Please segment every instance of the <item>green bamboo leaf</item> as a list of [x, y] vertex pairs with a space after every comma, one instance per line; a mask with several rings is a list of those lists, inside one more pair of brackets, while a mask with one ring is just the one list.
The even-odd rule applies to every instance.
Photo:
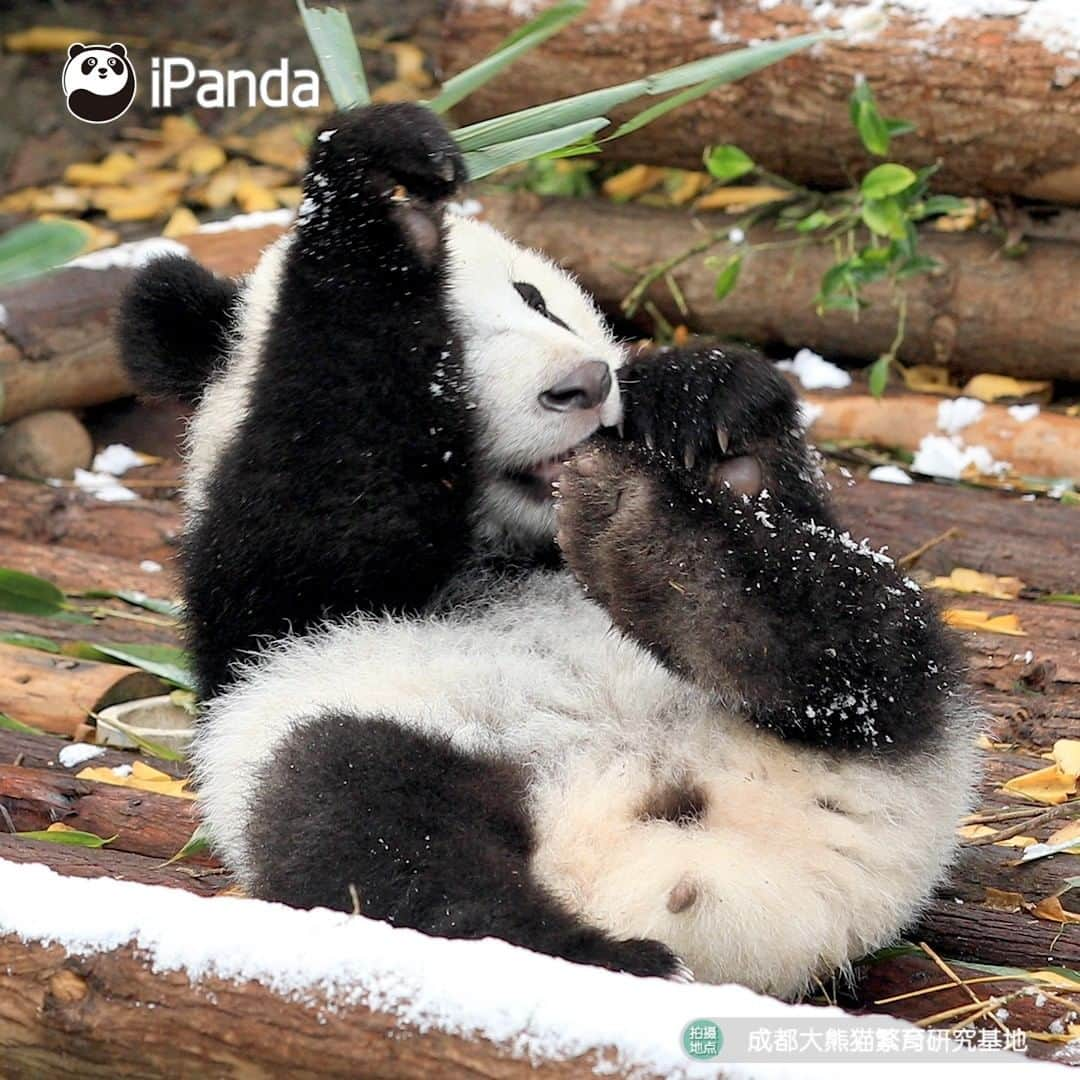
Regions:
[[210, 844], [204, 825], [200, 824], [195, 828], [187, 842], [171, 857], [160, 866], [165, 867], [209, 850]]
[[43, 735], [45, 733], [29, 725], [27, 725], [1, 712], [0, 713], [0, 729], [17, 732], [22, 734]]
[[910, 168], [896, 163], [886, 163], [873, 168], [863, 179], [860, 186], [863, 197], [870, 199], [883, 199], [901, 193], [914, 184], [918, 178]]
[[742, 254], [736, 254], [730, 258], [718, 275], [714, 285], [714, 294], [717, 300], [722, 300], [731, 293], [737, 283], [741, 269], [743, 258]]
[[0, 609], [26, 615], [53, 616], [63, 614], [66, 602], [64, 594], [57, 586], [42, 578], [8, 568], [0, 567]]
[[0, 635], [0, 643], [24, 647], [55, 654], [59, 654], [61, 650], [59, 644], [52, 640], [43, 636], [18, 632], [13, 632]]
[[551, 151], [559, 150], [593, 134], [609, 123], [606, 118], [600, 117], [550, 131], [539, 133], [464, 154], [464, 159], [470, 180], [474, 180], [511, 165], [534, 158]]
[[755, 168], [754, 160], [735, 145], [721, 145], [708, 148], [705, 153], [703, 159], [707, 170], [713, 178], [723, 183], [739, 178]]
[[331, 96], [337, 108], [347, 108], [368, 103], [370, 99], [366, 78], [356, 41], [347, 13], [335, 0], [323, 0], [310, 6], [306, 0], [296, 0], [305, 29], [322, 71]]
[[566, 0], [546, 10], [512, 34], [490, 54], [476, 64], [445, 81], [439, 95], [428, 104], [440, 114], [451, 108], [499, 73], [502, 69], [551, 37], [583, 12], [587, 6], [585, 0]]
[[891, 357], [887, 354], [879, 357], [869, 369], [868, 382], [872, 395], [876, 398], [880, 398], [883, 394], [887, 385], [890, 371]]
[[175, 618], [179, 618], [182, 613], [180, 605], [173, 601], [151, 597], [140, 591], [130, 590], [116, 590], [103, 589], [99, 590], [90, 590], [77, 594], [80, 598], [99, 599], [118, 599], [133, 606], [142, 608], [158, 614]]
[[72, 829], [51, 831], [45, 830], [18, 832], [13, 835], [22, 839], [42, 841], [63, 845], [91, 848], [101, 848], [117, 839], [118, 833], [107, 839], [88, 832]]
[[136, 644], [95, 644], [90, 647], [90, 651], [141, 669], [183, 689], [194, 690], [194, 678], [188, 665], [188, 659], [183, 650], [168, 645]]
[[43, 273], [56, 267], [83, 252], [87, 243], [87, 233], [77, 222], [55, 219], [54, 220], [30, 222], [10, 230], [0, 237], [0, 286]]

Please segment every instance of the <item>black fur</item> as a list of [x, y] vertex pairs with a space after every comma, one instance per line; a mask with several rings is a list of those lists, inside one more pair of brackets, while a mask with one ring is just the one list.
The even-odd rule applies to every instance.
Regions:
[[[248, 415], [208, 490], [208, 506], [183, 544], [189, 642], [202, 694], [211, 695], [230, 682], [232, 661], [263, 637], [303, 630], [319, 620], [352, 612], [417, 611], [469, 555], [470, 440], [459, 344], [447, 312], [442, 264], [442, 200], [465, 175], [457, 148], [433, 113], [416, 105], [386, 105], [340, 115], [328, 122], [331, 138], [315, 143], [305, 186], [306, 205], [283, 269], [278, 312], [265, 344]], [[283, 509], [288, 508], [288, 528], [281, 527]], [[404, 202], [398, 184], [411, 194]]]
[[240, 289], [234, 281], [216, 276], [189, 258], [169, 255], [153, 261], [138, 274], [122, 301], [118, 321], [121, 355], [128, 374], [141, 391], [153, 397], [174, 398], [193, 406], [198, 402], [209, 379], [224, 359], [229, 331], [236, 317], [235, 304]]
[[678, 959], [660, 942], [639, 939], [617, 940], [573, 917], [532, 880], [529, 869], [534, 837], [524, 808], [526, 781], [519, 766], [463, 755], [445, 742], [411, 731], [392, 720], [327, 715], [300, 725], [277, 749], [262, 777], [251, 815], [250, 860], [255, 869], [254, 895], [302, 907], [325, 906], [348, 911], [354, 908], [353, 889], [363, 915], [444, 937], [473, 938], [492, 936], [550, 955], [640, 975], [672, 976], [680, 969]]
[[[939, 733], [943, 700], [957, 684], [958, 661], [930, 602], [888, 563], [861, 552], [832, 525], [796, 424], [793, 393], [772, 366], [752, 354], [725, 349], [664, 354], [656, 371], [645, 359], [627, 374], [626, 442], [608, 438], [573, 459], [560, 484], [560, 542], [571, 568], [620, 629], [637, 639], [674, 670], [732, 701], [755, 723], [807, 745], [849, 751], [871, 748], [902, 751], [924, 746]], [[760, 460], [766, 496], [747, 498], [713, 479], [732, 455]], [[730, 432], [726, 454], [718, 448], [716, 424]]]

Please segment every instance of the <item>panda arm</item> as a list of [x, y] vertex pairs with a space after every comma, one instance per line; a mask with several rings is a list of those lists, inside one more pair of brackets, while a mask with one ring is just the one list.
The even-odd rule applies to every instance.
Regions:
[[219, 462], [185, 546], [186, 595], [192, 644], [205, 693], [219, 689], [230, 677], [229, 664], [261, 638], [301, 631], [320, 620], [354, 613], [411, 610], [421, 608], [467, 555], [471, 479], [460, 349], [447, 311], [442, 256], [442, 201], [463, 178], [462, 160], [441, 122], [426, 108], [396, 105], [374, 107], [338, 115], [314, 143], [300, 215], [265, 316], [266, 328], [243, 422]]
[[[725, 349], [721, 360], [687, 352], [671, 355], [655, 378], [639, 371], [627, 404], [626, 441], [600, 440], [571, 462], [560, 484], [560, 541], [569, 564], [594, 599], [605, 605], [615, 624], [679, 674], [709, 689], [757, 724], [798, 742], [837, 749], [901, 749], [921, 745], [935, 731], [943, 702], [957, 682], [953, 647], [927, 599], [884, 558], [837, 529], [809, 472], [805, 445], [794, 423], [794, 399], [783, 381], [765, 362]], [[727, 455], [705, 449], [705, 427], [716, 441], [716, 423], [727, 427]], [[687, 417], [683, 444], [665, 422], [668, 409]], [[711, 395], [704, 370], [711, 365], [724, 393]], [[664, 405], [644, 400], [664, 386]], [[648, 426], [655, 432], [647, 442], [632, 437]], [[687, 468], [686, 445], [694, 447]]]

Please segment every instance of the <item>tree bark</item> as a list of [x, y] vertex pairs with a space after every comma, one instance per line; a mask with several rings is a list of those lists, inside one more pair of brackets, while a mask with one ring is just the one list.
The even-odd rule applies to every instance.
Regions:
[[89, 714], [114, 704], [162, 693], [165, 685], [159, 679], [135, 668], [86, 660], [0, 643], [0, 712], [38, 729], [71, 736], [87, 719]]
[[[605, 153], [626, 160], [699, 168], [705, 146], [733, 142], [769, 170], [815, 187], [840, 188], [871, 164], [849, 120], [847, 103], [856, 75], [866, 75], [885, 115], [912, 121], [919, 131], [896, 141], [895, 157], [915, 167], [943, 161], [935, 182], [940, 189], [962, 194], [1013, 195], [1080, 203], [1080, 87], [1077, 62], [1058, 43], [1041, 41], [1019, 15], [988, 18], [948, 18], [936, 26], [893, 8], [887, 26], [877, 36], [843, 39], [792, 57], [761, 72], [709, 94], [635, 134], [609, 144]], [[633, 4], [594, 0], [582, 19], [515, 63], [513, 70], [478, 90], [455, 110], [461, 122], [473, 121], [635, 78], [762, 40], [783, 39], [835, 25], [866, 6], [839, 0], [825, 21], [794, 0], [768, 6], [733, 0], [646, 0]], [[445, 26], [442, 59], [448, 75], [478, 61], [529, 17], [508, 0], [451, 0]], [[613, 112], [619, 122], [645, 107], [640, 101]]]
[[[997, 372], [1028, 378], [1080, 379], [1080, 305], [1073, 302], [1080, 273], [1080, 243], [1034, 240], [1022, 260], [1003, 259], [998, 240], [975, 233], [946, 234], [923, 230], [921, 251], [945, 264], [940, 276], [912, 278], [907, 284], [907, 321], [899, 358], [906, 363], [933, 363], [964, 373]], [[855, 322], [848, 313], [832, 312], [819, 318], [812, 303], [823, 275], [834, 261], [832, 249], [811, 244], [801, 248], [739, 249], [746, 251], [738, 285], [726, 299], [717, 302], [713, 290], [717, 272], [704, 264], [709, 254], [727, 255], [736, 250], [723, 239], [710, 251], [690, 256], [671, 271], [690, 311], [684, 316], [662, 279], [648, 293], [669, 321], [686, 323], [690, 329], [788, 349], [806, 346], [826, 355], [870, 360], [890, 349], [897, 332], [897, 312], [883, 283], [865, 289], [870, 305]], [[730, 226], [708, 216], [598, 199], [541, 199], [536, 196], [483, 192], [484, 218], [523, 244], [540, 249], [576, 274], [606, 310], [613, 311], [648, 269], [689, 252], [712, 232], [724, 239]], [[748, 244], [791, 241], [792, 235], [765, 226], [749, 231]]]

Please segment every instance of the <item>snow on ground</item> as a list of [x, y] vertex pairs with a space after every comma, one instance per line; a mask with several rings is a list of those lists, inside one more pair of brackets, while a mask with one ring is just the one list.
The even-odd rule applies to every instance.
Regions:
[[939, 403], [937, 413], [937, 424], [940, 429], [950, 434], [955, 434], [969, 425], [978, 421], [985, 412], [985, 405], [980, 399], [964, 397], [959, 397], [952, 399], [944, 399]]
[[914, 472], [947, 479], [958, 480], [968, 468], [973, 467], [981, 474], [986, 476], [1001, 475], [1008, 471], [1009, 463], [996, 461], [988, 449], [981, 445], [968, 446], [958, 435], [949, 436], [930, 434], [922, 438], [911, 467]]
[[809, 349], [803, 348], [798, 351], [792, 360], [777, 362], [776, 367], [783, 371], [794, 373], [804, 388], [812, 390], [825, 388], [832, 389], [845, 388], [851, 384], [851, 376], [845, 371]]
[[1016, 404], [1008, 407], [1008, 414], [1016, 421], [1022, 423], [1028, 422], [1040, 414], [1040, 406], [1037, 404]]
[[900, 467], [895, 465], [883, 465], [872, 468], [868, 474], [869, 479], [876, 481], [901, 485], [910, 485], [914, 483], [912, 477]]
[[65, 768], [74, 768], [83, 763], [105, 753], [104, 748], [84, 743], [72, 743], [62, 747], [58, 754], [58, 762]]
[[115, 476], [106, 472], [97, 472], [76, 468], [74, 472], [74, 482], [80, 489], [91, 493], [99, 500], [109, 502], [132, 501], [138, 498], [135, 492], [123, 486]]
[[295, 211], [289, 207], [275, 210], [250, 212], [235, 215], [227, 219], [201, 224], [197, 231], [201, 234], [219, 233], [228, 231], [253, 229], [274, 225], [287, 226], [292, 223], [296, 215]]
[[106, 269], [115, 267], [130, 268], [138, 268], [164, 255], [189, 255], [188, 249], [176, 241], [161, 237], [154, 237], [148, 239], [121, 244], [90, 253], [71, 260], [65, 264], [63, 268]]
[[[682, 1028], [698, 1018], [716, 1017], [723, 1023], [742, 1018], [776, 1026], [845, 1017], [840, 1009], [789, 1005], [739, 987], [673, 983], [630, 977], [543, 956], [491, 939], [470, 942], [431, 938], [411, 930], [323, 909], [302, 912], [281, 905], [232, 897], [203, 898], [175, 889], [100, 878], [66, 878], [41, 865], [0, 862], [0, 934], [14, 934], [24, 941], [60, 945], [71, 955], [91, 955], [131, 944], [145, 955], [153, 972], [182, 971], [194, 982], [210, 977], [241, 982], [253, 979], [282, 995], [325, 1011], [358, 1005], [396, 1015], [404, 1027], [486, 1038], [529, 1060], [566, 1060], [602, 1046], [610, 1049], [598, 1071], [626, 1070], [666, 1076], [825, 1080], [840, 1076], [910, 1076], [911, 1065], [810, 1063], [745, 1065], [691, 1062], [681, 1049]], [[942, 1064], [919, 1064], [922, 1076], [953, 1080], [986, 1076], [998, 1061], [1009, 1077], [1041, 1067], [1018, 1057], [956, 1051]], [[864, 1020], [875, 1027], [914, 1031], [911, 1025], [882, 1016]]]
[[138, 467], [144, 464], [142, 456], [132, 449], [124, 444], [117, 443], [109, 445], [95, 455], [92, 465], [92, 470], [96, 473], [106, 473], [115, 476], [120, 476], [133, 468]]

